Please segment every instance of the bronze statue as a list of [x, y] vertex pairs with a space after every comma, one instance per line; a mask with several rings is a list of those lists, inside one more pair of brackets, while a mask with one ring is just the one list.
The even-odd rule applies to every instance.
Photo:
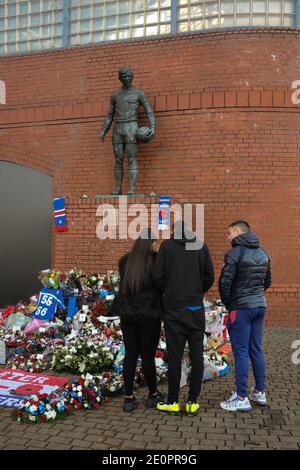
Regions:
[[[122, 194], [123, 168], [124, 157], [126, 153], [128, 158], [128, 162], [130, 186], [128, 194], [134, 194], [136, 190], [136, 184], [138, 173], [136, 157], [138, 142], [146, 142], [152, 139], [155, 134], [155, 116], [144, 92], [132, 86], [133, 76], [132, 70], [128, 67], [122, 67], [119, 71], [119, 79], [123, 84], [122, 88], [111, 96], [109, 111], [99, 138], [103, 143], [105, 135], [109, 130], [114, 119], [114, 124], [112, 136], [113, 149], [115, 157], [115, 178], [116, 186], [114, 190], [111, 194], [116, 195]], [[150, 128], [138, 128], [138, 111], [140, 106], [143, 106], [149, 120]]]

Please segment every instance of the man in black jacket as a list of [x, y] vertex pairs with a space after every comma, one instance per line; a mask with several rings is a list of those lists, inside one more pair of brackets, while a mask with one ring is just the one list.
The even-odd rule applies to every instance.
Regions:
[[153, 278], [158, 288], [164, 292], [164, 324], [166, 337], [168, 358], [168, 378], [169, 390], [167, 403], [160, 403], [156, 406], [158, 410], [176, 414], [180, 413], [180, 406], [178, 402], [181, 373], [181, 363], [186, 342], [188, 341], [190, 353], [191, 367], [191, 374], [189, 395], [186, 410], [187, 414], [192, 415], [198, 413], [199, 407], [197, 401], [201, 388], [203, 373], [203, 343], [205, 328], [205, 315], [203, 303], [203, 297], [212, 285], [214, 281], [214, 270], [209, 251], [206, 245], [197, 240], [195, 234], [181, 222], [175, 222], [171, 239], [162, 243], [153, 270]]
[[252, 411], [251, 405], [247, 395], [247, 389], [249, 362], [250, 357], [256, 384], [253, 393], [248, 397], [259, 405], [263, 406], [267, 404], [265, 392], [265, 362], [262, 348], [263, 324], [266, 308], [266, 301], [264, 295], [264, 291], [271, 286], [271, 263], [269, 255], [260, 246], [259, 240], [254, 233], [250, 231], [250, 225], [245, 221], [239, 220], [230, 224], [228, 237], [233, 248], [226, 254], [222, 271], [219, 281], [219, 289], [222, 301], [229, 312], [228, 321], [228, 329], [235, 361], [236, 381], [236, 391], [232, 395], [230, 399], [221, 403], [221, 408], [230, 411]]

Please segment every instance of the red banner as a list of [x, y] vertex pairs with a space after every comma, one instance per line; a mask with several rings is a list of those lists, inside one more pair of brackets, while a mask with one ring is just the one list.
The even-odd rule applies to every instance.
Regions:
[[37, 374], [16, 370], [7, 369], [3, 370], [0, 370], [0, 406], [7, 407], [18, 407], [19, 404], [32, 394], [41, 393], [46, 393], [50, 394], [59, 388], [64, 386], [68, 382], [68, 378], [50, 376], [43, 374]]

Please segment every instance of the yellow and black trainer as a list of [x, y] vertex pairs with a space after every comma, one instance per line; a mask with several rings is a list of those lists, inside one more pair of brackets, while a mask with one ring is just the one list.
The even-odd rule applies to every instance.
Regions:
[[197, 415], [200, 408], [200, 405], [196, 403], [190, 401], [188, 402], [187, 402], [185, 407], [186, 411], [186, 415], [189, 416], [195, 416]]
[[158, 402], [156, 406], [157, 410], [165, 412], [170, 414], [177, 415], [180, 413], [180, 405], [178, 402], [174, 402], [173, 404], [161, 402]]

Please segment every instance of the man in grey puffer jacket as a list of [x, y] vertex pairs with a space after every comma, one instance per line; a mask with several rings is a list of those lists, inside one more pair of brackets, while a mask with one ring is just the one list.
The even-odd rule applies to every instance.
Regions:
[[265, 392], [265, 362], [262, 348], [263, 324], [266, 308], [266, 303], [264, 292], [271, 284], [271, 261], [269, 256], [261, 246], [256, 235], [250, 231], [250, 225], [245, 221], [239, 220], [230, 224], [228, 238], [232, 245], [232, 249], [226, 254], [222, 271], [219, 281], [219, 289], [222, 301], [229, 312], [228, 319], [228, 329], [235, 361], [236, 379], [236, 391], [232, 395], [230, 399], [221, 403], [221, 408], [230, 411], [251, 411], [252, 407], [247, 395], [247, 388], [249, 364], [249, 355], [251, 362], [256, 383], [253, 393], [248, 397], [259, 405], [263, 406], [267, 404]]

